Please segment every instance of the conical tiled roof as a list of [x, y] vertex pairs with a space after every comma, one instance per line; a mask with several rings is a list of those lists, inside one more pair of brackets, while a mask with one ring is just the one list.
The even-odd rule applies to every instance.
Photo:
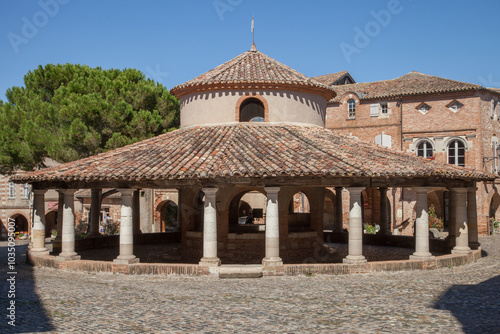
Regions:
[[235, 177], [246, 178], [290, 177], [365, 177], [374, 178], [401, 177], [405, 178], [424, 177], [459, 178], [469, 180], [494, 179], [491, 175], [452, 165], [435, 162], [346, 136], [318, 126], [305, 126], [282, 124], [235, 123], [226, 125], [198, 126], [178, 130], [94, 156], [50, 168], [14, 176], [12, 180], [19, 182], [82, 182], [167, 180], [228, 179]]
[[277, 88], [282, 85], [295, 86], [295, 89], [313, 89], [321, 92], [330, 98], [334, 96], [335, 92], [329, 87], [291, 68], [256, 50], [252, 50], [241, 54], [227, 62], [187, 82], [172, 88], [171, 92], [179, 97], [193, 91], [208, 89], [219, 87], [227, 89], [252, 88], [256, 85], [260, 88], [265, 88], [269, 86]]

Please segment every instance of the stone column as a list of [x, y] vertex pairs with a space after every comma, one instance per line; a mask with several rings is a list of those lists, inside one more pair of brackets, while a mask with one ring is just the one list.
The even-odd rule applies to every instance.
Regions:
[[63, 189], [64, 199], [63, 216], [62, 239], [62, 250], [57, 259], [61, 261], [75, 260], [79, 260], [81, 258], [75, 251], [75, 226], [74, 203], [74, 195], [77, 189]]
[[426, 187], [418, 187], [413, 189], [416, 193], [416, 202], [415, 209], [416, 213], [415, 232], [415, 252], [410, 257], [411, 260], [429, 260], [435, 258], [429, 251], [429, 231], [428, 208], [427, 193], [432, 188]]
[[342, 187], [335, 187], [335, 223], [334, 232], [340, 233], [343, 232], [343, 218], [342, 197]]
[[467, 197], [467, 213], [469, 226], [469, 247], [472, 249], [479, 249], [480, 245], [478, 241], [477, 211], [476, 192], [477, 188], [476, 187], [468, 188]]
[[455, 240], [456, 218], [456, 192], [453, 187], [449, 189], [448, 208], [449, 215], [448, 220], [448, 229], [449, 233], [447, 238], [449, 247], [453, 248], [455, 245]]
[[141, 233], [140, 224], [140, 190], [135, 190], [133, 193], [133, 208], [132, 212], [133, 230], [133, 234], [137, 234]]
[[58, 253], [62, 252], [62, 231], [63, 221], [64, 199], [64, 194], [62, 190], [57, 190], [58, 194], [58, 200], [57, 229], [57, 233], [56, 237], [53, 241], [53, 252]]
[[387, 190], [389, 190], [385, 187], [381, 187], [379, 188], [380, 196], [380, 229], [377, 234], [382, 235], [384, 235], [389, 234], [388, 227], [389, 222], [388, 217], [388, 208], [387, 204], [388, 200], [387, 195]]
[[89, 237], [95, 237], [100, 236], [99, 228], [101, 208], [102, 189], [91, 189], [91, 193], [90, 224], [90, 230]]
[[365, 258], [362, 254], [362, 238], [363, 232], [362, 221], [361, 192], [366, 188], [362, 187], [352, 187], [348, 188], [350, 195], [349, 229], [348, 238], [348, 255], [343, 261], [344, 263], [355, 264], [361, 264], [367, 262]]
[[265, 257], [262, 262], [264, 266], [279, 266], [284, 265], [279, 255], [279, 216], [279, 210], [278, 193], [280, 189], [279, 187], [264, 187], [267, 194], [266, 223], [265, 236]]
[[33, 206], [34, 216], [33, 227], [31, 231], [33, 244], [30, 251], [35, 255], [43, 255], [50, 254], [45, 246], [45, 202], [44, 195], [47, 190], [33, 190], [34, 196], [33, 202]]
[[467, 210], [467, 193], [468, 189], [464, 188], [454, 188], [456, 195], [456, 215], [455, 238], [455, 246], [452, 250], [452, 254], [469, 254], [471, 251], [468, 245], [469, 243], [468, 229]]
[[121, 209], [120, 232], [120, 237], [119, 256], [112, 261], [117, 264], [129, 264], [138, 263], [139, 259], [133, 253], [133, 236], [132, 213], [132, 196], [134, 189], [125, 188], [123, 189], [117, 189], [121, 195]]
[[216, 194], [219, 188], [203, 188], [202, 190], [205, 195], [204, 209], [203, 234], [203, 258], [201, 259], [199, 264], [204, 266], [215, 267], [220, 265], [220, 260], [217, 256], [217, 222], [216, 199]]

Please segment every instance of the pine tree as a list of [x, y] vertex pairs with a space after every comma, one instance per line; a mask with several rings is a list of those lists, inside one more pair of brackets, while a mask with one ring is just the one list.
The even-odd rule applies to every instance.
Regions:
[[4, 172], [19, 168], [29, 170], [38, 167], [44, 167], [44, 158], [51, 158], [60, 162], [72, 161], [113, 149], [164, 133], [178, 127], [180, 119], [178, 99], [169, 93], [164, 86], [146, 78], [143, 73], [135, 69], [111, 70], [71, 64], [61, 65], [47, 64], [27, 73], [24, 78], [25, 87], [12, 87], [6, 91], [8, 102], [4, 104], [0, 99], [0, 164]]

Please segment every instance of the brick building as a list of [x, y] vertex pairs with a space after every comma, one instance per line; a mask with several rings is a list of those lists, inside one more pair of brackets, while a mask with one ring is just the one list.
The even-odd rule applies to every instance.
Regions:
[[[500, 90], [482, 87], [477, 85], [441, 78], [416, 72], [411, 72], [396, 79], [356, 84], [346, 71], [313, 78], [323, 83], [334, 87], [337, 95], [327, 103], [326, 120], [326, 127], [338, 132], [357, 137], [362, 140], [374, 143], [429, 159], [471, 168], [478, 171], [498, 173], [499, 163], [497, 150], [500, 140], [500, 114], [499, 110]], [[415, 215], [415, 194], [411, 189], [391, 188], [388, 192], [390, 203], [392, 230], [412, 234]], [[479, 232], [482, 236], [489, 232], [489, 224], [495, 217], [500, 218], [500, 198], [495, 182], [478, 183], [477, 205]], [[450, 192], [445, 188], [437, 188], [428, 194], [428, 202], [434, 206], [438, 217], [443, 218], [446, 226], [449, 220], [449, 210]], [[365, 222], [378, 224], [379, 192], [372, 188], [367, 188], [363, 193]]]

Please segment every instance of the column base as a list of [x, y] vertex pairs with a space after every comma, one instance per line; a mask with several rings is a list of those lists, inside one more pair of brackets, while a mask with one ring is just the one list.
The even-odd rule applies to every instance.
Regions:
[[219, 258], [218, 257], [210, 258], [204, 257], [200, 260], [199, 264], [200, 266], [213, 267], [217, 267], [221, 265], [221, 262]]
[[481, 248], [481, 244], [478, 242], [473, 242], [469, 243], [469, 245], [470, 249], [475, 250], [479, 249]]
[[269, 267], [270, 266], [283, 266], [283, 262], [281, 258], [279, 257], [273, 257], [269, 258], [264, 258], [262, 261], [263, 266]]
[[343, 259], [343, 263], [350, 264], [362, 264], [367, 263], [367, 262], [366, 258], [362, 255], [357, 256], [349, 255], [347, 257]]
[[431, 253], [415, 253], [409, 256], [410, 261], [411, 260], [422, 261], [426, 261], [435, 259], [435, 255], [434, 257]]
[[28, 251], [33, 255], [37, 255], [38, 256], [45, 255], [49, 255], [49, 251], [45, 248], [32, 248]]
[[472, 250], [468, 247], [456, 247], [452, 249], [451, 253], [454, 254], [463, 255], [467, 255], [472, 253]]
[[81, 258], [81, 256], [76, 253], [62, 253], [56, 257], [56, 260], [61, 261], [67, 261], [80, 260]]
[[141, 260], [133, 255], [120, 255], [115, 259], [114, 258], [113, 263], [116, 264], [130, 264], [139, 263], [140, 261]]

